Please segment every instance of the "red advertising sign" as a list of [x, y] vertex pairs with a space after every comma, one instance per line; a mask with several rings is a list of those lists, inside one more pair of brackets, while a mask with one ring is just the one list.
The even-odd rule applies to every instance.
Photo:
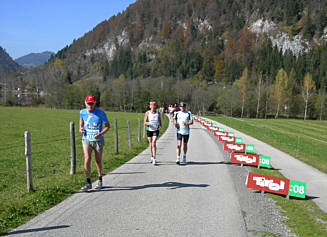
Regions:
[[259, 155], [250, 154], [240, 153], [231, 153], [231, 158], [230, 162], [233, 163], [239, 164], [243, 164], [257, 166], [259, 165]]
[[245, 152], [245, 144], [241, 144], [229, 143], [224, 143], [224, 150], [227, 151], [243, 152]]
[[208, 128], [210, 125], [211, 127], [211, 124], [206, 122], [204, 122], [203, 125]]
[[219, 135], [218, 138], [219, 141], [224, 142], [235, 143], [235, 137], [225, 136]]
[[229, 134], [226, 132], [216, 131], [218, 132], [214, 132], [214, 136], [226, 136]]
[[289, 184], [291, 182], [287, 179], [271, 176], [263, 175], [259, 174], [249, 173], [247, 177], [246, 183], [246, 187], [252, 189], [259, 190], [267, 192], [275, 193], [284, 195], [288, 195], [289, 191]]
[[216, 130], [217, 132], [219, 128], [214, 126], [210, 127], [210, 130], [215, 132]]

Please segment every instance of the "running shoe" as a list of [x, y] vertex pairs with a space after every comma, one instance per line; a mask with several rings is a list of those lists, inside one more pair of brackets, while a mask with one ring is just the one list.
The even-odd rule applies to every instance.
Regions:
[[153, 158], [153, 163], [152, 161], [153, 165], [156, 165], [156, 160], [157, 159]]
[[184, 153], [183, 158], [183, 164], [186, 164], [187, 163], [186, 159], [186, 155]]
[[82, 192], [86, 192], [91, 189], [92, 189], [92, 184], [91, 184], [87, 182], [86, 182], [84, 186], [79, 190]]
[[103, 185], [102, 180], [98, 180], [98, 182], [95, 188], [95, 189], [99, 190], [102, 189]]
[[176, 162], [176, 164], [180, 164], [180, 159], [181, 158], [177, 157]]
[[150, 162], [151, 163], [153, 163], [153, 159], [155, 158], [151, 157]]

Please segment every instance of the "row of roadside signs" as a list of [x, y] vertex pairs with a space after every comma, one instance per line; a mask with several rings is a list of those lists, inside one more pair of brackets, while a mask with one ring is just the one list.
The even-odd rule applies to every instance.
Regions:
[[[214, 136], [218, 138], [217, 140], [224, 143], [224, 150], [231, 152], [230, 162], [235, 164], [255, 166], [259, 168], [261, 167], [270, 168], [271, 166], [270, 157], [256, 154], [255, 153], [254, 145], [248, 144], [244, 144], [242, 138], [235, 136], [234, 132], [228, 132], [221, 128], [216, 124], [207, 119], [198, 116], [194, 116], [195, 120], [200, 123], [210, 131], [212, 131]], [[288, 198], [291, 196], [299, 198], [305, 198], [306, 184], [307, 183], [303, 182], [276, 177], [252, 173], [250, 172], [247, 177], [246, 182], [246, 187], [252, 189], [259, 190], [263, 193], [268, 192], [284, 195]]]

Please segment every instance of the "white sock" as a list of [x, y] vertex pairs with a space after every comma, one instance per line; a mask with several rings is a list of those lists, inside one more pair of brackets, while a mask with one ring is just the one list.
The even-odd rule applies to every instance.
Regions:
[[178, 161], [180, 158], [180, 156], [177, 156]]

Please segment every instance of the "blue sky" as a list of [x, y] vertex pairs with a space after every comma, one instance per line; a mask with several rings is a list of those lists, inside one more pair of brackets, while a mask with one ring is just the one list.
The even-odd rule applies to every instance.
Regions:
[[112, 16], [126, 9], [130, 4], [135, 2], [135, 0], [43, 0], [1, 0], [0, 9], [1, 7], [0, 22], [0, 46], [6, 49], [7, 53], [14, 59], [32, 52], [36, 53], [48, 50], [55, 52], [70, 44], [73, 40], [82, 36], [102, 21], [108, 19]]

